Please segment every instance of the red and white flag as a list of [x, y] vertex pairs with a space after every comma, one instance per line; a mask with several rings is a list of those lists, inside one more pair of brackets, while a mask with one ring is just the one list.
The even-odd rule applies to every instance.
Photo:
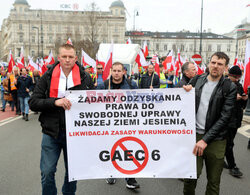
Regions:
[[250, 85], [250, 43], [247, 39], [246, 41], [246, 45], [245, 56], [245, 69], [243, 79], [243, 88], [246, 95], [247, 93], [248, 88]]
[[237, 55], [234, 61], [234, 65], [233, 63], [234, 66], [237, 65], [238, 59], [238, 55]]
[[178, 48], [178, 54], [177, 52], [179, 64], [182, 66], [184, 62], [185, 64], [185, 62], [182, 58], [180, 54], [180, 50]]
[[178, 76], [179, 74], [180, 69], [181, 67], [179, 59], [179, 56], [177, 60], [176, 58], [175, 64], [175, 68], [174, 66], [175, 71], [175, 75]]
[[24, 66], [25, 66], [24, 55], [24, 51], [23, 47], [21, 47], [20, 58], [20, 60], [23, 65]]
[[83, 66], [89, 65], [90, 66], [94, 68], [96, 67], [96, 61], [89, 56], [83, 49], [82, 51], [82, 62]]
[[112, 43], [109, 50], [106, 62], [104, 68], [103, 75], [103, 79], [104, 81], [107, 80], [108, 76], [109, 78], [111, 67], [112, 69], [113, 59], [113, 43]]
[[147, 41], [144, 41], [143, 49], [144, 57], [146, 58], [147, 57], [149, 53], [148, 50]]
[[73, 45], [73, 44], [70, 38], [69, 37], [66, 43], [67, 44]]
[[39, 62], [38, 59], [36, 64], [30, 56], [28, 56], [29, 61], [28, 68], [31, 69], [29, 70], [33, 72], [36, 68], [38, 70], [41, 75], [42, 73], [42, 69], [40, 65], [39, 66]]
[[193, 62], [195, 66], [197, 71], [197, 75], [200, 75], [204, 73], [200, 66], [196, 64], [196, 62], [192, 59], [194, 58], [191, 58], [191, 62]]
[[141, 49], [140, 50], [136, 57], [135, 61], [138, 65], [138, 69], [139, 68], [142, 66], [145, 67], [143, 66], [148, 66], [147, 62], [146, 61], [145, 57]]
[[126, 44], [132, 44], [132, 42], [130, 38], [130, 36], [126, 42]]
[[171, 67], [173, 60], [173, 51], [171, 50], [169, 54], [168, 54], [166, 58], [163, 62], [162, 65], [163, 63], [164, 69], [168, 70], [172, 68]]
[[155, 71], [158, 75], [160, 78], [160, 73], [159, 60], [158, 56], [156, 57], [155, 66]]
[[45, 65], [46, 64], [50, 64], [51, 65], [55, 63], [55, 60], [53, 56], [52, 50], [51, 49], [49, 55], [44, 58]]
[[11, 51], [10, 49], [9, 56], [8, 68], [8, 72], [11, 73], [14, 66], [15, 66], [15, 62]]
[[21, 69], [26, 67], [24, 65], [18, 58], [17, 60], [16, 67], [18, 67], [21, 71]]

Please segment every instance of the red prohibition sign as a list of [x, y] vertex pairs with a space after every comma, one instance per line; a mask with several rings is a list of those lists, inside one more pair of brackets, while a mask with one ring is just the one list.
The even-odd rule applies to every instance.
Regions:
[[144, 169], [148, 161], [149, 157], [148, 149], [147, 148], [145, 144], [140, 139], [133, 137], [124, 137], [116, 142], [112, 148], [111, 153], [111, 157], [113, 157], [114, 153], [118, 146], [124, 151], [128, 150], [123, 144], [124, 142], [129, 141], [133, 141], [139, 144], [140, 144], [143, 149], [145, 153], [145, 158], [142, 164], [132, 155], [133, 156], [128, 156], [132, 159], [133, 159], [134, 164], [138, 167], [137, 168], [133, 170], [127, 170], [119, 166], [116, 161], [112, 161], [113, 166], [119, 171], [122, 173], [127, 174], [135, 174], [139, 172]]

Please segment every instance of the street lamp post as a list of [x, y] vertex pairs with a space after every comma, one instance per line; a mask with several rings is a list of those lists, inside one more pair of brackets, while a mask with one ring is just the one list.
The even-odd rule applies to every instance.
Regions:
[[201, 23], [200, 36], [200, 56], [202, 53], [202, 32], [203, 28], [202, 30], [203, 18], [203, 0], [202, 0], [201, 5]]
[[32, 29], [37, 29], [38, 33], [38, 58], [39, 56], [39, 52], [40, 54], [39, 47], [39, 28], [34, 26], [33, 25]]
[[134, 19], [133, 17], [134, 21], [132, 22], [134, 22], [133, 27], [134, 32], [135, 30], [135, 17], [138, 16], [139, 16], [139, 14], [138, 10], [134, 9]]

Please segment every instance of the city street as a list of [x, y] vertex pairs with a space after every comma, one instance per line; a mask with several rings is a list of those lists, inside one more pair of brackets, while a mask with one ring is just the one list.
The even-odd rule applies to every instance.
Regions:
[[[16, 116], [3, 120], [3, 115], [7, 113], [1, 113], [0, 120], [0, 194], [3, 195], [14, 195], [41, 194], [40, 175], [39, 163], [40, 159], [40, 147], [42, 135], [40, 125], [38, 121], [38, 115], [32, 114], [31, 113], [29, 122], [22, 120], [20, 116]], [[129, 194], [156, 195], [169, 194], [171, 195], [182, 194], [183, 185], [182, 181], [175, 179], [148, 179], [138, 178], [138, 181], [141, 186], [139, 190], [133, 191], [126, 189], [124, 179], [120, 179], [113, 185], [107, 185], [104, 179], [98, 180], [87, 180], [78, 182], [78, 186], [77, 194], [98, 195], [98, 194], [107, 195], [122, 195]], [[228, 170], [224, 169], [222, 176], [221, 187], [221, 195], [236, 195], [234, 194], [247, 195], [250, 193], [250, 150], [247, 149], [248, 137], [238, 133], [235, 140], [235, 153], [236, 161], [238, 166], [245, 175], [241, 178], [235, 178], [228, 174]], [[62, 156], [61, 156], [56, 176], [57, 185], [59, 194], [61, 194], [61, 188], [63, 181], [64, 170]], [[205, 170], [203, 170], [202, 176], [198, 183], [196, 194], [204, 194], [205, 188]], [[242, 131], [245, 135], [249, 134], [250, 121], [245, 120]]]

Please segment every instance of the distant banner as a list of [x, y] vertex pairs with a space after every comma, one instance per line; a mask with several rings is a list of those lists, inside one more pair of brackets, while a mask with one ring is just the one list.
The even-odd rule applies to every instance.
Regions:
[[71, 109], [66, 112], [67, 145], [68, 153], [69, 181], [87, 179], [108, 178], [112, 177], [117, 178], [133, 177], [162, 178], [196, 178], [196, 159], [192, 152], [195, 142], [196, 133], [195, 130], [195, 100], [194, 89], [187, 93], [183, 88], [177, 89], [160, 89], [118, 90], [78, 91], [67, 91], [66, 97], [71, 101], [72, 105]]

